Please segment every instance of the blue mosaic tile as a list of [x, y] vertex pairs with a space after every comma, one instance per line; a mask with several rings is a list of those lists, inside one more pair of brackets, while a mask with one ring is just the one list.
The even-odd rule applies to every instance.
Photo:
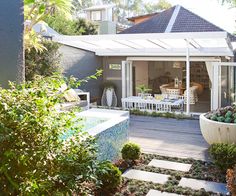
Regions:
[[95, 136], [97, 139], [97, 143], [99, 147], [98, 152], [98, 160], [104, 161], [105, 160], [115, 161], [121, 157], [121, 155], [120, 151], [124, 144], [128, 142], [128, 135], [129, 123], [129, 119], [127, 119], [113, 126], [108, 129], [107, 129]]

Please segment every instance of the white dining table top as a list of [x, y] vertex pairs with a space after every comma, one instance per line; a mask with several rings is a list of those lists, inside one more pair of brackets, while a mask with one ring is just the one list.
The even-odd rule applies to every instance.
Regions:
[[139, 96], [129, 96], [131, 97], [122, 98], [123, 101], [132, 102], [136, 102], [136, 101], [138, 102], [153, 103], [165, 104], [178, 105], [184, 103], [184, 100], [182, 99], [168, 99], [158, 100], [153, 97], [154, 98], [147, 98], [145, 99]]

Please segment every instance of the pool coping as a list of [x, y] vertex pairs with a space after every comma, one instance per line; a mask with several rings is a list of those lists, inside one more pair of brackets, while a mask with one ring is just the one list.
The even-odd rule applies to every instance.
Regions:
[[124, 121], [129, 120], [129, 116], [130, 116], [128, 111], [121, 111], [105, 109], [100, 109], [94, 108], [82, 112], [78, 114], [82, 117], [97, 117], [101, 118], [101, 117], [105, 118], [109, 118], [108, 120], [93, 127], [87, 130], [86, 130], [91, 136], [95, 136], [108, 129]]

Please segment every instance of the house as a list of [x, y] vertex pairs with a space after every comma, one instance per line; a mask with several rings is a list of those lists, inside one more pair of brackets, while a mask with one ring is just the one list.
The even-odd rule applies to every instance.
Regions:
[[93, 84], [89, 90], [97, 96], [101, 92], [100, 88], [102, 82], [109, 81], [113, 83], [118, 87], [116, 93], [121, 106], [121, 98], [132, 96], [138, 94], [136, 87], [141, 84], [144, 84], [152, 90], [151, 94], [159, 94], [168, 89], [174, 89], [174, 82], [181, 86], [180, 92], [185, 98], [185, 109], [186, 113], [199, 113], [206, 112], [212, 109], [231, 104], [235, 102], [235, 72], [234, 53], [233, 48], [236, 41], [235, 37], [213, 24], [181, 6], [177, 5], [131, 27], [116, 35], [73, 36], [57, 36], [54, 40], [64, 45], [62, 50], [67, 51], [64, 55], [64, 67], [67, 74], [77, 74], [81, 73], [83, 69], [90, 69], [102, 68], [104, 71], [103, 79]]
[[142, 15], [135, 16], [127, 18], [127, 20], [133, 23], [134, 24], [138, 24], [147, 20], [154, 16], [159, 14], [161, 12], [156, 12], [154, 13], [153, 13]]
[[86, 19], [94, 22], [98, 23], [99, 27], [99, 34], [115, 34], [116, 32], [116, 24], [113, 7], [116, 5], [112, 4], [104, 4], [100, 5], [96, 5], [85, 9]]

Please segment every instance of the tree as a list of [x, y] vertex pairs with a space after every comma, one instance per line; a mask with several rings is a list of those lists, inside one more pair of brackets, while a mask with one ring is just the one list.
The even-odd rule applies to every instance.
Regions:
[[73, 0], [73, 13], [74, 11], [76, 15], [77, 12], [80, 12], [84, 9], [89, 7], [93, 5], [93, 0]]
[[168, 1], [164, 0], [159, 0], [159, 2], [157, 3], [144, 3], [143, 0], [125, 0], [127, 1], [119, 0], [105, 0], [102, 2], [107, 3], [113, 3], [116, 5], [115, 10], [115, 14], [117, 15], [118, 21], [124, 24], [128, 22], [127, 21], [126, 18], [131, 16], [136, 15], [151, 13], [170, 8], [172, 6]]
[[171, 7], [173, 6], [167, 1], [165, 0], [161, 0], [157, 3], [147, 3], [143, 6], [145, 7], [145, 12], [148, 13], [153, 13], [157, 12], [161, 10], [165, 10], [170, 8]]
[[55, 16], [50, 16], [45, 19], [45, 22], [51, 27], [59, 33], [65, 35], [91, 35], [98, 34], [98, 25], [93, 22], [88, 21], [84, 19], [68, 19], [63, 16], [63, 15], [53, 15]]
[[24, 12], [25, 20], [29, 22], [25, 26], [25, 31], [24, 35], [25, 45], [25, 49], [28, 50], [34, 48], [41, 51], [45, 49], [41, 43], [41, 37], [33, 30], [33, 26], [39, 22], [44, 20], [47, 16], [52, 15], [54, 15], [58, 13], [65, 15], [67, 17], [71, 17], [72, 0], [24, 0]]
[[232, 7], [236, 7], [236, 0], [222, 0], [222, 4], [227, 3], [231, 5]]

